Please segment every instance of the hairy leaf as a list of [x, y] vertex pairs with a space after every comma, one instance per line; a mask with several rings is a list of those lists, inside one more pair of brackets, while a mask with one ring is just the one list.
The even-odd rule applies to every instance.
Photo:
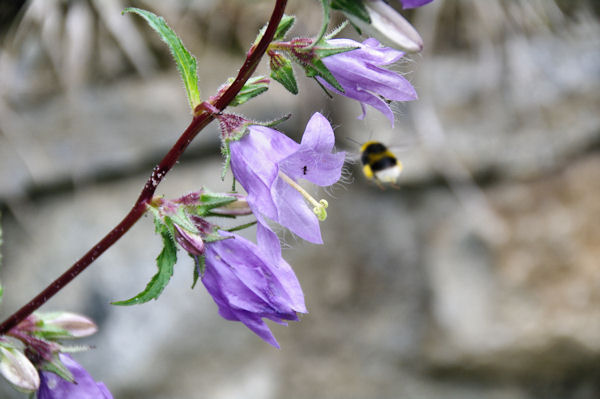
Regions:
[[185, 86], [190, 105], [193, 111], [201, 102], [198, 86], [197, 65], [196, 59], [187, 51], [180, 39], [172, 29], [168, 26], [163, 18], [148, 11], [133, 7], [124, 9], [123, 13], [128, 12], [135, 13], [143, 17], [152, 28], [158, 33], [161, 38], [169, 47], [173, 56]]
[[127, 306], [145, 303], [153, 299], [157, 299], [163, 291], [173, 274], [174, 266], [177, 260], [177, 251], [175, 242], [168, 230], [167, 225], [162, 225], [160, 233], [163, 240], [163, 249], [156, 259], [157, 263], [158, 271], [152, 278], [143, 291], [128, 300], [113, 302], [112, 305]]

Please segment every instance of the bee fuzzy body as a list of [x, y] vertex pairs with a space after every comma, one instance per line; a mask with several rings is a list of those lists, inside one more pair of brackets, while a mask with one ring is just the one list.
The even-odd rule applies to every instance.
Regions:
[[368, 141], [361, 146], [361, 162], [363, 166], [363, 172], [368, 179], [373, 179], [378, 183], [395, 184], [402, 170], [402, 164], [390, 150], [382, 143], [375, 141]]

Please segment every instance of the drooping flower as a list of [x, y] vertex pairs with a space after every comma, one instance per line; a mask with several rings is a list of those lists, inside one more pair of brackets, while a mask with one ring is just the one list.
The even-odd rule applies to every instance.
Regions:
[[340, 92], [318, 76], [319, 82], [331, 90], [337, 93], [359, 101], [363, 112], [359, 119], [363, 119], [366, 113], [366, 105], [370, 105], [385, 115], [390, 121], [393, 127], [394, 115], [385, 99], [399, 101], [411, 101], [417, 99], [417, 95], [413, 86], [402, 76], [398, 73], [381, 67], [395, 62], [404, 56], [403, 52], [383, 46], [374, 38], [370, 38], [361, 43], [348, 39], [330, 39], [327, 43], [340, 47], [358, 47], [357, 49], [322, 58], [323, 62], [343, 88], [344, 92]]
[[306, 313], [303, 293], [299, 283], [291, 267], [280, 255], [280, 246], [277, 236], [259, 225], [261, 246], [259, 246], [238, 235], [222, 231], [218, 232], [224, 239], [207, 243], [205, 255], [205, 270], [201, 280], [218, 306], [220, 315], [227, 320], [240, 321], [269, 344], [280, 347], [263, 318], [269, 319], [284, 325], [286, 320], [298, 321], [297, 313]]
[[[315, 113], [308, 122], [300, 144], [278, 131], [262, 126], [250, 126], [248, 134], [241, 139], [230, 144], [232, 172], [237, 180], [244, 188], [248, 194], [247, 201], [260, 223], [266, 227], [265, 217], [280, 224], [307, 241], [322, 244], [319, 222], [317, 215], [327, 204], [317, 202], [296, 183], [301, 178], [320, 186], [330, 186], [340, 179], [345, 156], [343, 152], [332, 153], [335, 138], [330, 124], [322, 114]], [[306, 200], [312, 203], [312, 208], [307, 205]]]
[[74, 378], [74, 382], [70, 382], [51, 372], [45, 371], [40, 371], [40, 385], [37, 394], [37, 399], [113, 399], [113, 397], [105, 385], [101, 382], [96, 382], [84, 368], [72, 359], [69, 355], [60, 353], [59, 356], [60, 360], [72, 374]]

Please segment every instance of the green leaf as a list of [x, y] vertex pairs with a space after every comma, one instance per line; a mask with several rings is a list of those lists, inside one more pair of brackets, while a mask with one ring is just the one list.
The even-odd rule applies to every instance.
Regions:
[[367, 10], [362, 0], [331, 0], [331, 8], [339, 10], [356, 17], [367, 23], [371, 24], [371, 20]]
[[237, 106], [242, 104], [259, 95], [268, 90], [269, 83], [269, 79], [263, 76], [257, 76], [249, 79], [234, 99], [229, 105], [232, 106]]
[[275, 54], [271, 56], [270, 61], [271, 74], [270, 75], [273, 79], [280, 83], [290, 92], [295, 95], [298, 94], [298, 89], [292, 66], [292, 61], [280, 54]]
[[113, 302], [112, 305], [127, 306], [145, 303], [153, 299], [157, 299], [163, 291], [173, 274], [174, 266], [177, 260], [177, 253], [176, 244], [169, 231], [167, 225], [162, 225], [160, 233], [162, 237], [164, 246], [161, 252], [156, 259], [157, 263], [158, 271], [152, 278], [143, 291], [128, 300]]
[[295, 17], [293, 16], [284, 15], [281, 20], [278, 26], [274, 36], [273, 41], [279, 41], [284, 39], [287, 33], [295, 23]]
[[124, 9], [123, 13], [128, 12], [135, 13], [143, 17], [152, 28], [158, 33], [161, 38], [169, 47], [173, 56], [185, 86], [190, 105], [193, 111], [201, 102], [198, 85], [197, 64], [196, 59], [187, 51], [182, 42], [173, 30], [168, 26], [163, 18], [148, 11], [133, 7]]

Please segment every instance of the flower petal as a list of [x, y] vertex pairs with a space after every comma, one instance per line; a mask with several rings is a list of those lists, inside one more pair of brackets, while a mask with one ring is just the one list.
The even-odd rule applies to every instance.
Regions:
[[292, 268], [281, 256], [281, 252], [279, 240], [277, 236], [270, 228], [259, 222], [257, 225], [257, 242], [259, 247], [263, 253], [270, 252], [270, 262], [265, 263], [273, 274], [277, 276], [280, 283], [292, 309], [299, 313], [307, 313], [303, 292], [299, 282]]
[[404, 9], [410, 9], [419, 7], [429, 3], [433, 1], [434, 0], [401, 0], [403, 10]]
[[37, 395], [38, 399], [112, 399], [113, 397], [103, 383], [96, 383], [88, 372], [68, 355], [64, 354], [59, 354], [60, 361], [69, 369], [75, 379], [75, 383], [70, 382], [65, 380], [53, 373], [45, 371], [40, 371], [41, 383]]
[[308, 241], [318, 244], [323, 244], [321, 236], [319, 223], [317, 217], [307, 205], [301, 194], [280, 178], [276, 180], [272, 190], [272, 195], [278, 209], [278, 217], [274, 220], [286, 227], [295, 234]]
[[331, 152], [335, 142], [335, 138], [333, 130], [328, 120], [321, 113], [315, 112], [307, 124], [303, 134], [300, 146], [305, 148], [307, 147], [319, 152]]

